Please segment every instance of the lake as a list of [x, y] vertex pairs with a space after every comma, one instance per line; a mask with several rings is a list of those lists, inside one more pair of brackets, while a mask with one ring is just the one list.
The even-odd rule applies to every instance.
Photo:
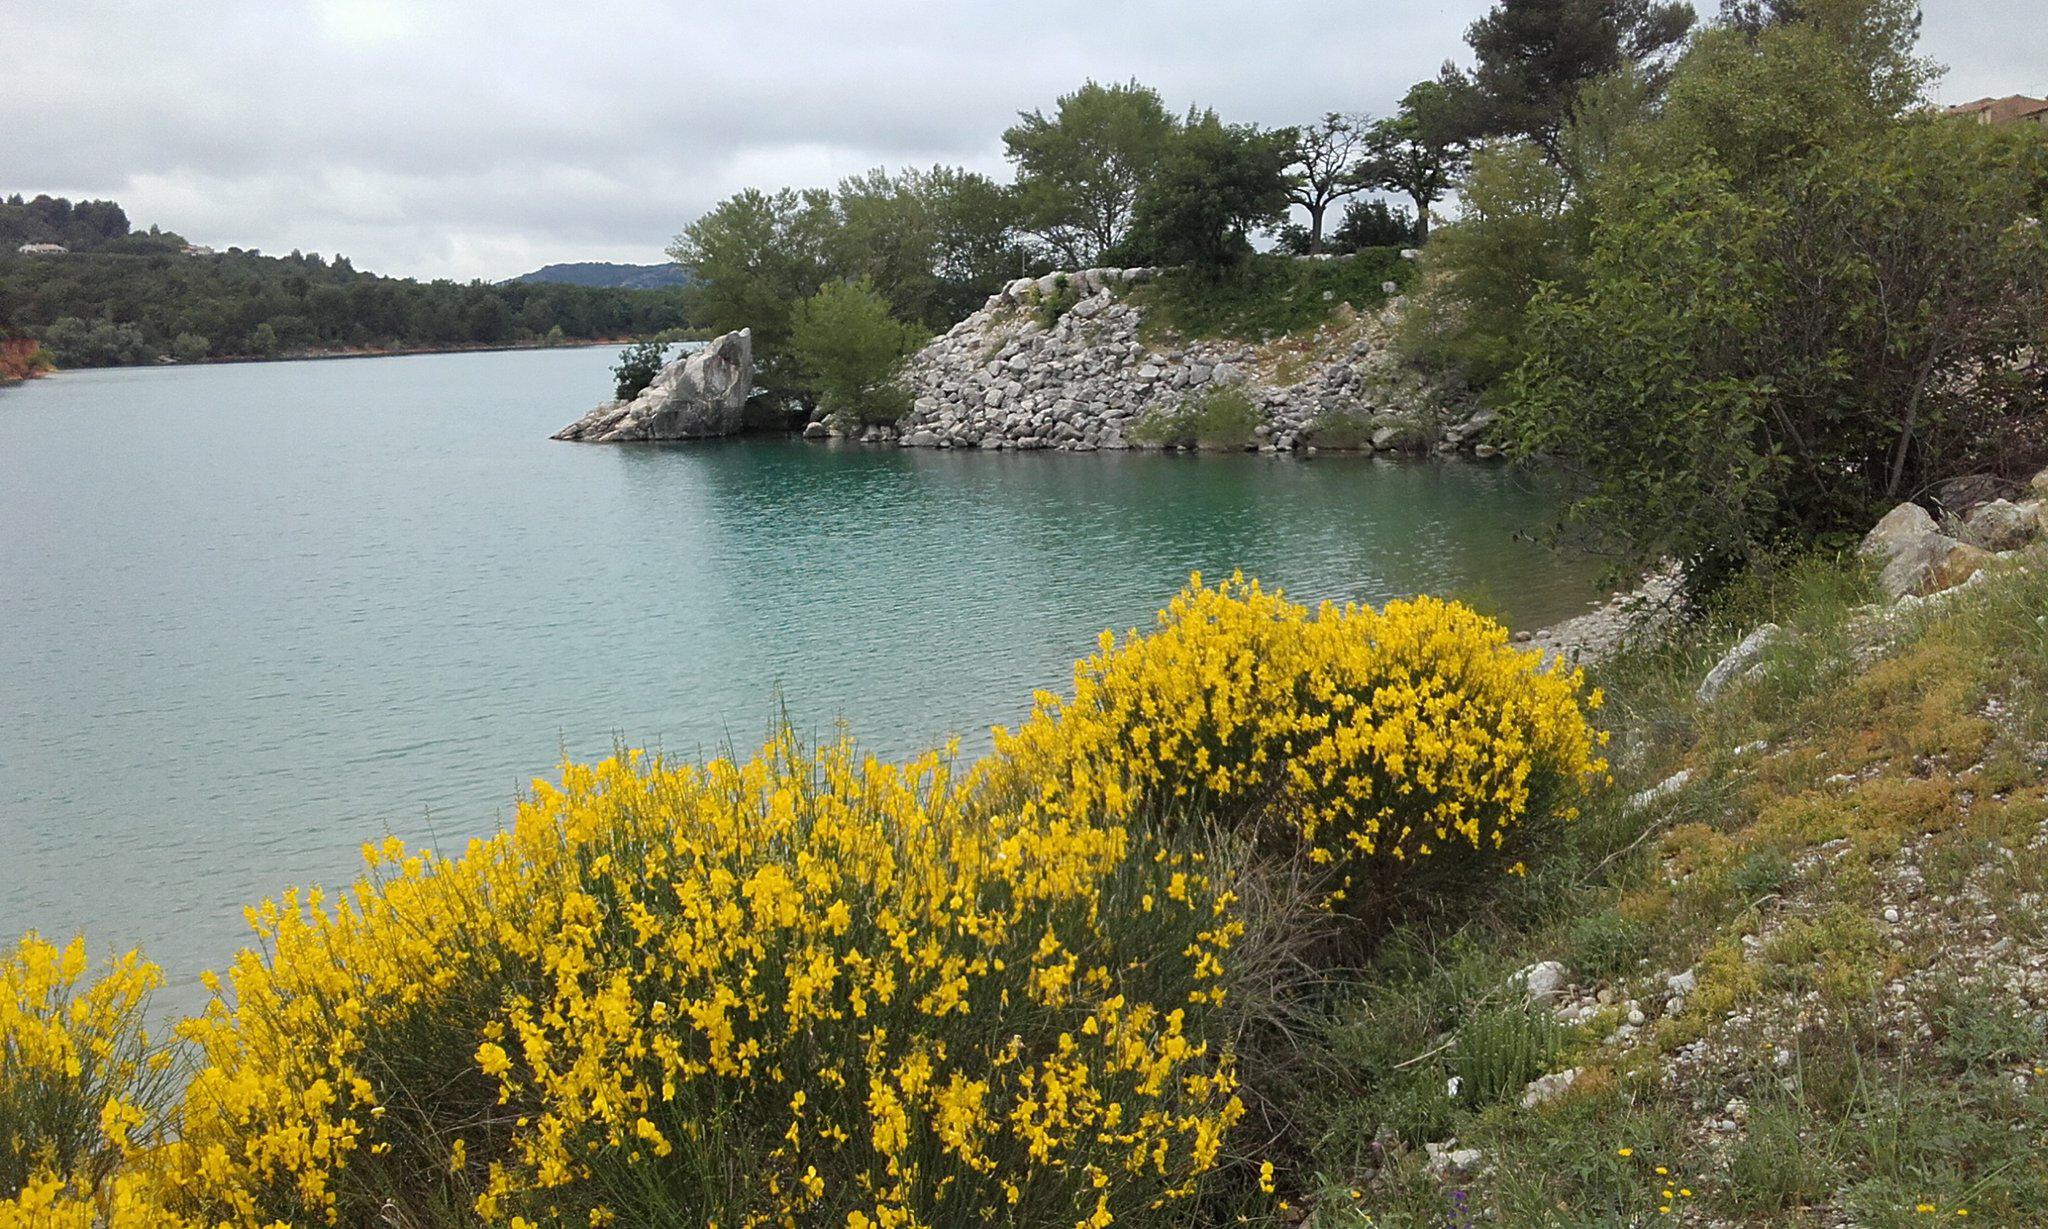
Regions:
[[173, 977], [169, 1006], [195, 1007], [197, 971], [222, 966], [246, 933], [240, 908], [292, 884], [347, 882], [363, 842], [389, 834], [452, 848], [503, 823], [523, 786], [567, 755], [596, 758], [622, 742], [687, 755], [754, 745], [784, 707], [802, 730], [828, 733], [839, 719], [879, 752], [906, 753], [958, 732], [970, 752], [1028, 709], [1033, 688], [1062, 688], [1101, 628], [1143, 625], [1195, 568], [1217, 576], [1239, 567], [1304, 599], [1382, 599], [1424, 590], [1467, 597], [1525, 627], [1586, 609], [1592, 568], [1566, 565], [1519, 535], [1540, 532], [1554, 504], [1534, 478], [1502, 465], [1373, 458], [954, 452], [769, 441], [626, 447], [560, 444], [546, 438], [606, 393], [611, 350], [573, 349], [70, 373], [0, 393], [0, 935], [89, 933], [96, 952], [140, 943]]

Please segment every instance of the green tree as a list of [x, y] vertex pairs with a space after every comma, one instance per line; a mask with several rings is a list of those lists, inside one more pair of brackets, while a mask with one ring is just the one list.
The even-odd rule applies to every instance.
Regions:
[[1401, 344], [1410, 358], [1426, 368], [1485, 390], [1520, 362], [1529, 300], [1545, 284], [1575, 285], [1586, 244], [1586, 215], [1575, 203], [1569, 180], [1530, 143], [1510, 143], [1477, 153], [1462, 188], [1460, 217], [1440, 230], [1429, 248], [1424, 286], [1402, 324]]
[[1446, 84], [1456, 91], [1471, 137], [1520, 136], [1535, 142], [1554, 163], [1562, 164], [1561, 137], [1581, 90], [1592, 81], [1633, 65], [1655, 71], [1679, 45], [1695, 20], [1693, 8], [1682, 0], [1503, 0], [1469, 28], [1466, 37], [1478, 60], [1470, 76], [1447, 71]]
[[2048, 345], [2048, 238], [2035, 218], [2048, 192], [2048, 139], [1922, 116], [1823, 151], [1759, 190], [1709, 162], [1632, 169], [1606, 188], [1582, 290], [1546, 289], [1532, 308], [1528, 359], [1510, 385], [1508, 422], [1521, 448], [1563, 456], [1584, 482], [1571, 510], [1576, 527], [1629, 564], [1669, 555], [1692, 562], [1700, 576], [1720, 575], [1785, 542], [1806, 542], [1863, 528], [1875, 512], [1961, 473], [2039, 465], [2048, 389], [2031, 363], [2015, 360]]
[[1149, 180], [1177, 126], [1156, 92], [1133, 81], [1107, 87], [1092, 80], [1058, 100], [1052, 117], [1037, 111], [1020, 114], [1020, 122], [1002, 134], [1008, 156], [1017, 166], [1016, 180], [1024, 224], [1070, 269], [1092, 265], [1122, 244], [1131, 226], [1140, 190]]
[[615, 398], [624, 402], [635, 398], [650, 385], [662, 369], [666, 346], [659, 341], [649, 340], [629, 345], [622, 350], [612, 370], [615, 377]]
[[928, 334], [915, 325], [894, 319], [885, 298], [867, 281], [830, 281], [814, 295], [796, 305], [792, 316], [791, 355], [804, 386], [827, 417], [846, 425], [895, 421], [908, 410], [908, 394], [897, 381], [905, 359], [919, 348]]
[[1364, 116], [1349, 116], [1331, 112], [1315, 123], [1296, 130], [1294, 169], [1288, 180], [1288, 199], [1303, 209], [1309, 218], [1303, 246], [1304, 255], [1322, 253], [1327, 210], [1335, 203], [1364, 189], [1367, 185], [1359, 175], [1359, 163], [1367, 151], [1369, 122]]
[[202, 361], [210, 355], [211, 342], [204, 336], [188, 332], [179, 334], [173, 341], [170, 352], [177, 361], [187, 363]]
[[1359, 169], [1359, 178], [1367, 185], [1405, 194], [1415, 203], [1417, 240], [1428, 239], [1433, 204], [1444, 197], [1469, 165], [1468, 147], [1459, 129], [1458, 103], [1451, 88], [1438, 81], [1423, 81], [1410, 88], [1395, 116], [1375, 122], [1365, 134], [1369, 155]]
[[794, 305], [810, 297], [836, 275], [832, 247], [839, 220], [829, 193], [783, 189], [773, 195], [749, 188], [724, 201], [689, 226], [669, 250], [670, 256], [694, 275], [693, 315], [702, 326], [721, 332], [750, 327], [765, 384], [789, 384], [791, 375], [785, 356]]
[[1162, 263], [1191, 265], [1200, 270], [1219, 271], [1250, 251], [1249, 235], [1282, 223], [1288, 203], [1287, 169], [1296, 154], [1293, 129], [1262, 131], [1253, 125], [1225, 125], [1211, 110], [1191, 115], [1169, 143], [1167, 151], [1136, 201], [1131, 247]]

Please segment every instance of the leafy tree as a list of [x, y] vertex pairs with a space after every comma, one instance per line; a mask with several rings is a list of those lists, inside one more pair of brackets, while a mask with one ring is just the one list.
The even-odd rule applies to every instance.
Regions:
[[1755, 36], [1731, 29], [1708, 30], [1695, 40], [1673, 77], [1658, 121], [1649, 132], [1641, 152], [1668, 165], [1703, 157], [1729, 170], [1740, 184], [1760, 184], [1817, 151], [1875, 132], [1918, 104], [1938, 70], [1914, 52], [1919, 10], [1906, 0], [1808, 0]]
[[1156, 92], [1133, 81], [1107, 87], [1092, 80], [1059, 100], [1051, 118], [1038, 111], [1020, 113], [1020, 122], [1002, 134], [1008, 156], [1014, 162], [1023, 223], [1070, 269], [1091, 265], [1122, 244], [1133, 222], [1138, 197], [1164, 153], [1177, 125]]
[[1359, 162], [1367, 150], [1368, 121], [1363, 116], [1346, 116], [1332, 111], [1316, 123], [1297, 130], [1294, 171], [1288, 182], [1289, 201], [1302, 207], [1309, 217], [1303, 254], [1317, 254], [1323, 250], [1325, 214], [1335, 202], [1363, 190], [1366, 185], [1358, 175]]
[[1670, 555], [1692, 562], [1700, 575], [1720, 575], [1786, 540], [1810, 541], [1863, 528], [1876, 511], [1961, 473], [2037, 466], [2048, 452], [2048, 381], [2038, 357], [2048, 345], [2048, 236], [2034, 219], [2048, 192], [2048, 139], [1921, 116], [1820, 152], [1759, 190], [1707, 162], [1633, 169], [1607, 188], [1582, 290], [1546, 289], [1533, 306], [1528, 361], [1512, 381], [1508, 420], [1522, 448], [1564, 455], [1585, 483], [1572, 507], [1573, 524], [1630, 564]]
[[1349, 253], [1371, 248], [1395, 247], [1404, 248], [1418, 244], [1422, 238], [1415, 218], [1402, 208], [1391, 206], [1381, 198], [1353, 203], [1331, 237], [1330, 247], [1333, 252]]
[[666, 346], [658, 340], [647, 340], [630, 345], [622, 350], [612, 370], [615, 377], [615, 397], [622, 402], [634, 399], [651, 384], [663, 367]]
[[855, 282], [834, 281], [826, 284], [813, 296], [798, 304], [793, 314], [790, 351], [805, 386], [826, 416], [846, 425], [896, 421], [908, 408], [908, 393], [896, 382], [905, 359], [919, 348], [927, 335], [917, 326], [894, 319], [885, 298], [866, 280]]
[[1692, 7], [1681, 0], [1503, 0], [1469, 28], [1466, 37], [1478, 60], [1470, 77], [1448, 70], [1444, 82], [1455, 92], [1471, 137], [1519, 136], [1534, 141], [1554, 163], [1562, 163], [1560, 139], [1581, 90], [1592, 81], [1633, 65], [1655, 71], [1678, 46], [1696, 19]]
[[1530, 143], [1511, 143], [1477, 153], [1462, 188], [1460, 218], [1439, 231], [1429, 249], [1425, 285], [1402, 324], [1402, 344], [1410, 358], [1424, 367], [1484, 389], [1520, 363], [1530, 298], [1544, 285], [1575, 282], [1586, 243], [1586, 215], [1576, 207], [1568, 179]]
[[828, 192], [782, 190], [772, 195], [749, 188], [724, 201], [689, 226], [668, 251], [672, 258], [694, 274], [694, 316], [704, 326], [720, 332], [752, 328], [756, 355], [768, 383], [787, 383], [790, 375], [783, 353], [790, 336], [793, 305], [810, 297], [836, 275], [832, 247], [838, 219]]
[[880, 169], [842, 181], [837, 196], [838, 224], [831, 243], [834, 267], [844, 276], [870, 278], [898, 316], [942, 328], [976, 308], [1019, 268], [1014, 195], [978, 173], [938, 166], [928, 172], [909, 170], [893, 176]]
[[76, 317], [67, 316], [52, 322], [43, 332], [41, 339], [59, 366], [68, 368], [130, 365], [152, 361], [158, 353], [136, 325], [100, 319], [89, 322]]
[[170, 353], [179, 362], [189, 363], [202, 361], [210, 355], [211, 343], [206, 337], [189, 332], [179, 334], [172, 343]]
[[1295, 135], [1291, 129], [1262, 131], [1253, 125], [1225, 125], [1211, 110], [1192, 115], [1171, 140], [1163, 158], [1137, 200], [1131, 245], [1151, 259], [1213, 271], [1229, 266], [1250, 250], [1249, 235], [1281, 224], [1288, 204], [1287, 168], [1295, 156]]
[[1433, 204], [1444, 197], [1469, 164], [1467, 145], [1458, 128], [1458, 103], [1451, 88], [1438, 81], [1423, 81], [1410, 88], [1395, 116], [1375, 122], [1366, 134], [1370, 155], [1360, 168], [1359, 176], [1366, 185], [1404, 193], [1415, 202], [1417, 239], [1427, 240]]

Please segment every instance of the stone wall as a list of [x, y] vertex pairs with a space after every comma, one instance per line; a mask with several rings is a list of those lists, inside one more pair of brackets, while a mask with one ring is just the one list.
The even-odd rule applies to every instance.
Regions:
[[1141, 331], [1145, 311], [1129, 290], [1156, 277], [1153, 269], [1095, 269], [1016, 281], [911, 359], [907, 371], [914, 407], [893, 433], [877, 429], [869, 438], [895, 437], [908, 446], [1088, 450], [1138, 447], [1132, 432], [1150, 414], [1171, 414], [1214, 387], [1242, 386], [1261, 416], [1251, 446], [1266, 451], [1341, 448], [1414, 451], [1468, 449], [1491, 455], [1482, 433], [1490, 420], [1435, 389], [1395, 360], [1389, 341], [1401, 300], [1370, 314], [1341, 305], [1313, 335], [1293, 335], [1263, 343], [1145, 336]]

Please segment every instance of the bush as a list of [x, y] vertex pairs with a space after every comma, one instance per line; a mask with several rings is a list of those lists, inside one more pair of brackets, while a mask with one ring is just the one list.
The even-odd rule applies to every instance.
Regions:
[[785, 733], [749, 761], [675, 767], [630, 756], [564, 769], [560, 787], [538, 784], [509, 830], [450, 860], [388, 846], [367, 852], [374, 871], [345, 901], [289, 896], [257, 913], [263, 949], [237, 958], [232, 987], [189, 1031], [206, 1064], [191, 1084], [174, 1172], [191, 1211], [245, 1223], [512, 1223], [935, 1225], [979, 1223], [991, 1209], [1021, 1227], [1120, 1222], [1193, 1193], [1239, 1113], [1231, 1061], [1210, 1032], [1235, 925], [1202, 866], [1112, 825], [973, 807], [937, 752], [898, 768], [863, 759], [845, 744], [806, 754]]
[[192, 333], [180, 333], [172, 343], [171, 354], [179, 362], [189, 363], [202, 361], [210, 355], [211, 343], [206, 337]]
[[1262, 417], [1242, 386], [1212, 387], [1191, 401], [1169, 410], [1152, 409], [1132, 428], [1133, 441], [1167, 447], [1239, 450], [1250, 444]]
[[798, 304], [793, 314], [790, 354], [807, 386], [827, 416], [851, 424], [895, 422], [909, 410], [909, 396], [898, 380], [904, 360], [921, 346], [926, 336], [921, 328], [894, 319], [886, 301], [865, 278], [857, 283], [829, 282], [815, 296]]
[[124, 1225], [137, 1211], [131, 1184], [114, 1180], [126, 1150], [146, 1144], [160, 1104], [167, 1059], [152, 1047], [143, 1025], [150, 995], [162, 982], [160, 971], [132, 952], [110, 962], [89, 982], [85, 944], [81, 938], [61, 948], [30, 931], [0, 963], [0, 1226], [89, 1226], [119, 1210]]
[[2048, 456], [2048, 388], [2022, 356], [2048, 339], [2048, 236], [2033, 218], [2048, 187], [2048, 143], [2033, 135], [1929, 118], [1895, 125], [1872, 138], [1817, 154], [1766, 190], [1747, 190], [1727, 172], [1707, 165], [1621, 175], [1608, 185], [1583, 291], [1548, 290], [1532, 305], [1528, 360], [1511, 383], [1507, 427], [1523, 449], [1567, 456], [1586, 478], [1571, 509], [1574, 524], [1631, 564], [1671, 556], [1726, 571], [1791, 543], [1861, 532], [1882, 510], [1959, 474], [1988, 470], [2021, 477]]
[[635, 398], [651, 384], [663, 367], [666, 346], [658, 340], [648, 340], [629, 345], [622, 350], [612, 370], [616, 380], [615, 397], [621, 401], [629, 401]]
[[1132, 287], [1124, 296], [1144, 310], [1142, 330], [1147, 337], [1220, 338], [1258, 341], [1320, 327], [1345, 303], [1359, 311], [1374, 311], [1386, 303], [1385, 282], [1405, 285], [1413, 277], [1414, 263], [1401, 258], [1398, 249], [1376, 247], [1342, 258], [1307, 260], [1273, 253], [1248, 257], [1220, 275], [1177, 269], [1166, 270], [1152, 282]]
[[1309, 424], [1305, 435], [1309, 442], [1320, 448], [1339, 449], [1359, 449], [1369, 446], [1375, 428], [1369, 416], [1349, 411], [1338, 410], [1323, 413]]
[[1324, 870], [1337, 900], [1364, 874], [1384, 889], [1433, 854], [1460, 864], [1515, 866], [1514, 829], [1551, 811], [1567, 816], [1580, 783], [1605, 770], [1587, 714], [1601, 702], [1598, 691], [1583, 695], [1583, 674], [1543, 664], [1540, 654], [1509, 648], [1506, 629], [1460, 605], [1427, 598], [1370, 607], [1323, 605], [1315, 614], [1238, 576], [1212, 589], [1197, 574], [1164, 612], [1151, 635], [1103, 636], [1099, 653], [1077, 664], [1071, 699], [1041, 693], [1031, 716], [1014, 732], [999, 729], [983, 787], [1027, 796], [1034, 808], [1063, 817], [1148, 815], [1167, 825], [1198, 815], [1245, 831]]

